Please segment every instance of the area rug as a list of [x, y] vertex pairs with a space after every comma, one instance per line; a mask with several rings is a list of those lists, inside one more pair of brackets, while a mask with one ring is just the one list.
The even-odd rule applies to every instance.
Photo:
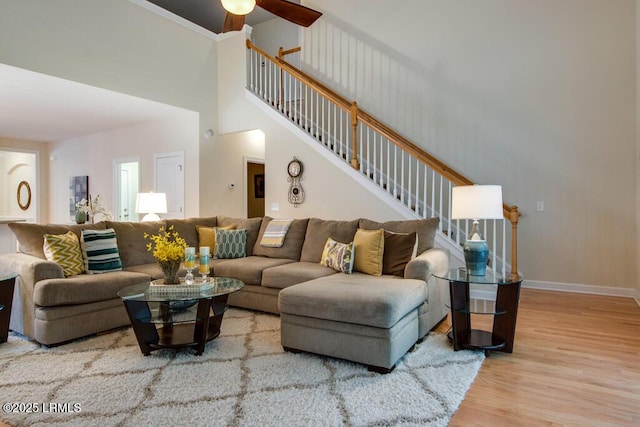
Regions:
[[422, 425], [445, 426], [463, 399], [485, 358], [481, 352], [454, 351], [445, 336], [433, 333], [412, 352], [407, 354], [391, 374], [383, 375], [369, 372], [363, 365], [315, 355], [285, 353], [280, 345], [279, 316], [234, 309], [225, 314], [220, 337], [208, 343], [204, 355], [196, 356], [189, 350], [178, 351], [164, 350], [143, 357], [130, 328], [52, 348], [44, 348], [19, 336], [10, 336], [9, 341], [0, 346], [0, 394], [3, 405], [0, 420], [15, 426], [90, 425], [113, 426], [179, 425], [201, 426], [325, 426]]

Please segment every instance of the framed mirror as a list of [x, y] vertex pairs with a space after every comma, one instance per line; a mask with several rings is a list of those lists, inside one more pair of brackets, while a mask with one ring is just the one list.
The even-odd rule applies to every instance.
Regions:
[[26, 181], [21, 181], [18, 186], [17, 191], [17, 200], [19, 207], [23, 210], [27, 210], [31, 203], [31, 191], [29, 183]]

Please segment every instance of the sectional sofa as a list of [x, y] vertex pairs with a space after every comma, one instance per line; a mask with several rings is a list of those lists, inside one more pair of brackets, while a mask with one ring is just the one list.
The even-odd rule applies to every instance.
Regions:
[[[438, 218], [379, 223], [366, 219], [339, 221], [308, 218], [292, 220], [281, 247], [265, 247], [260, 242], [272, 219], [268, 217], [247, 219], [219, 216], [206, 218], [172, 219], [156, 222], [104, 222], [80, 225], [46, 225], [19, 223], [9, 225], [19, 241], [20, 252], [0, 256], [0, 270], [19, 273], [14, 299], [10, 328], [48, 346], [126, 325], [129, 321], [121, 299], [115, 294], [124, 287], [162, 277], [162, 273], [151, 253], [146, 250], [145, 233], [157, 234], [161, 226], [173, 227], [191, 246], [199, 246], [203, 231], [212, 227], [246, 230], [245, 252], [240, 258], [213, 260], [213, 275], [241, 279], [246, 287], [229, 297], [229, 305], [280, 314], [282, 327], [282, 344], [287, 350], [311, 352], [361, 362], [378, 371], [390, 371], [404, 354], [447, 315], [448, 286], [431, 274], [442, 273], [448, 268], [448, 253], [433, 246]], [[385, 243], [395, 234], [416, 234], [414, 253], [403, 268], [393, 274], [372, 275], [357, 271], [347, 274], [320, 263], [328, 238], [345, 243], [353, 242], [359, 230], [385, 230]], [[43, 249], [43, 235], [73, 232], [79, 237], [82, 229], [115, 230], [122, 270], [98, 274], [81, 274], [65, 277], [59, 265], [46, 259]], [[385, 257], [394, 255], [394, 246], [387, 243]]]

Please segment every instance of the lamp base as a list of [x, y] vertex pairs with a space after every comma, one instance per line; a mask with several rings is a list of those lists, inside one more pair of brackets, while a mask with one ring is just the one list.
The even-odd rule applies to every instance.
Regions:
[[467, 240], [464, 245], [464, 253], [467, 272], [469, 275], [480, 276], [485, 276], [489, 252], [488, 246], [486, 240]]
[[148, 213], [143, 217], [141, 221], [144, 222], [156, 221], [160, 221], [161, 218], [156, 214], [154, 213]]

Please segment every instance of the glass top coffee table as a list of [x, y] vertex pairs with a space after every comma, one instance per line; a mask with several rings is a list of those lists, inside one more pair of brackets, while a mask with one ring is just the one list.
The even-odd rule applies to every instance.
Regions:
[[197, 355], [201, 355], [207, 342], [219, 336], [223, 316], [228, 307], [227, 303], [228, 295], [243, 288], [245, 283], [236, 279], [219, 277], [209, 278], [207, 283], [192, 287], [164, 285], [155, 286], [148, 282], [123, 288], [117, 295], [122, 298], [142, 353], [146, 356], [152, 351], [164, 348], [193, 348]]

